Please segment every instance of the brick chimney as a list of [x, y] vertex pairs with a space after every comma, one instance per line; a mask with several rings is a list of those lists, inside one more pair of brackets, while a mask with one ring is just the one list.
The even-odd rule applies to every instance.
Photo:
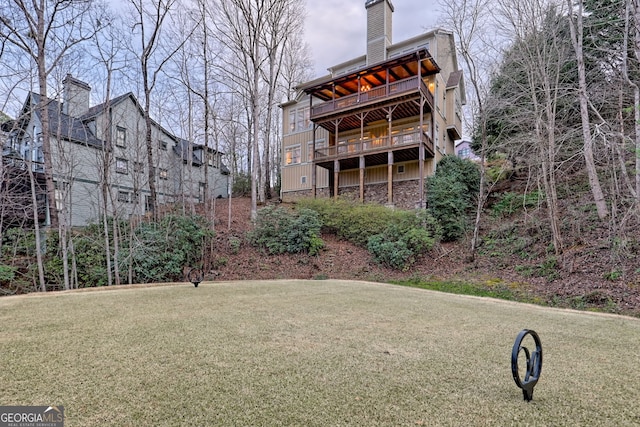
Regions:
[[367, 0], [364, 5], [367, 10], [367, 65], [369, 65], [383, 61], [387, 59], [387, 47], [392, 44], [392, 15], [394, 8], [390, 0]]
[[80, 116], [89, 110], [91, 88], [88, 84], [75, 78], [71, 74], [67, 74], [66, 78], [63, 81], [64, 88], [63, 97], [63, 113], [73, 117], [78, 117]]

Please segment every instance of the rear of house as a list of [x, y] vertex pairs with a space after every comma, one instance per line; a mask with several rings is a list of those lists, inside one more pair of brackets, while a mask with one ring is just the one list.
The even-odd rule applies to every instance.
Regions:
[[282, 200], [289, 201], [302, 197], [341, 197], [407, 208], [425, 207], [424, 180], [434, 172], [436, 163], [445, 155], [454, 153], [454, 142], [462, 136], [462, 106], [465, 102], [463, 75], [457, 64], [453, 34], [439, 29], [393, 44], [391, 34], [393, 6], [389, 0], [368, 0], [365, 5], [367, 12], [367, 54], [330, 68], [329, 75], [300, 85], [295, 99], [281, 105], [283, 112]]

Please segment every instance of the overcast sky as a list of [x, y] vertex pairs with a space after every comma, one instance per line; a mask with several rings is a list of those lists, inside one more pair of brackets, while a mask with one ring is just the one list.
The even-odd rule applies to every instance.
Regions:
[[[305, 29], [305, 34], [315, 65], [315, 78], [327, 74], [327, 68], [364, 54], [366, 50], [366, 17], [365, 0], [307, 0], [307, 15]], [[414, 36], [433, 28], [437, 25], [439, 14], [437, 1], [431, 0], [391, 0], [394, 7], [393, 20], [393, 42], [398, 42]]]

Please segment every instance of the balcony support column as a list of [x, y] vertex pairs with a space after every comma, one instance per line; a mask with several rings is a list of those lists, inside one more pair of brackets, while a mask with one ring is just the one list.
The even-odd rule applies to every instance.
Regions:
[[389, 206], [393, 206], [393, 174], [394, 160], [394, 156], [393, 151], [389, 151], [388, 154], [388, 201], [387, 203]]
[[359, 198], [361, 203], [364, 203], [365, 191], [364, 193], [365, 175], [365, 166], [366, 161], [364, 156], [360, 156], [359, 159], [359, 173], [360, 177], [359, 182]]
[[316, 131], [318, 126], [314, 122], [313, 127], [313, 134], [311, 160], [312, 169], [311, 173], [312, 189], [312, 197], [314, 200], [317, 196], [317, 167], [315, 163], [316, 139]]
[[420, 193], [419, 201], [419, 205], [420, 209], [424, 209], [426, 207], [425, 198], [425, 153], [424, 140], [422, 136], [423, 132], [424, 120], [424, 107], [426, 100], [424, 94], [421, 94], [420, 103], [420, 121], [418, 137], [419, 141], [419, 195]]
[[[419, 195], [420, 193], [419, 208], [422, 209], [426, 208], [425, 195], [425, 151], [424, 140], [422, 136], [424, 131], [424, 108], [427, 101], [425, 94], [419, 89], [423, 86], [422, 73], [422, 66], [420, 57], [418, 54], [417, 63], [418, 87], [420, 94], [420, 120], [418, 137], [419, 141]], [[431, 116], [434, 116], [433, 112]]]
[[334, 189], [334, 200], [338, 201], [339, 189], [339, 180], [340, 168], [340, 164], [339, 160], [334, 160], [334, 177], [333, 181]]

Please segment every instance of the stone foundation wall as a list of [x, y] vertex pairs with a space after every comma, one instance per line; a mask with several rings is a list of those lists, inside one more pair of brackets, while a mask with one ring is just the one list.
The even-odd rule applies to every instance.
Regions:
[[[420, 199], [419, 180], [408, 180], [393, 183], [393, 206], [405, 209], [415, 209], [420, 207], [419, 203]], [[370, 203], [377, 203], [383, 205], [388, 205], [387, 184], [385, 183], [365, 185], [365, 202]], [[348, 200], [359, 201], [359, 186], [350, 186], [339, 188], [339, 197]], [[302, 190], [283, 193], [282, 198], [284, 202], [292, 202], [298, 199], [311, 197], [311, 190]], [[330, 197], [330, 191], [327, 187], [322, 189], [317, 189], [317, 197]]]

